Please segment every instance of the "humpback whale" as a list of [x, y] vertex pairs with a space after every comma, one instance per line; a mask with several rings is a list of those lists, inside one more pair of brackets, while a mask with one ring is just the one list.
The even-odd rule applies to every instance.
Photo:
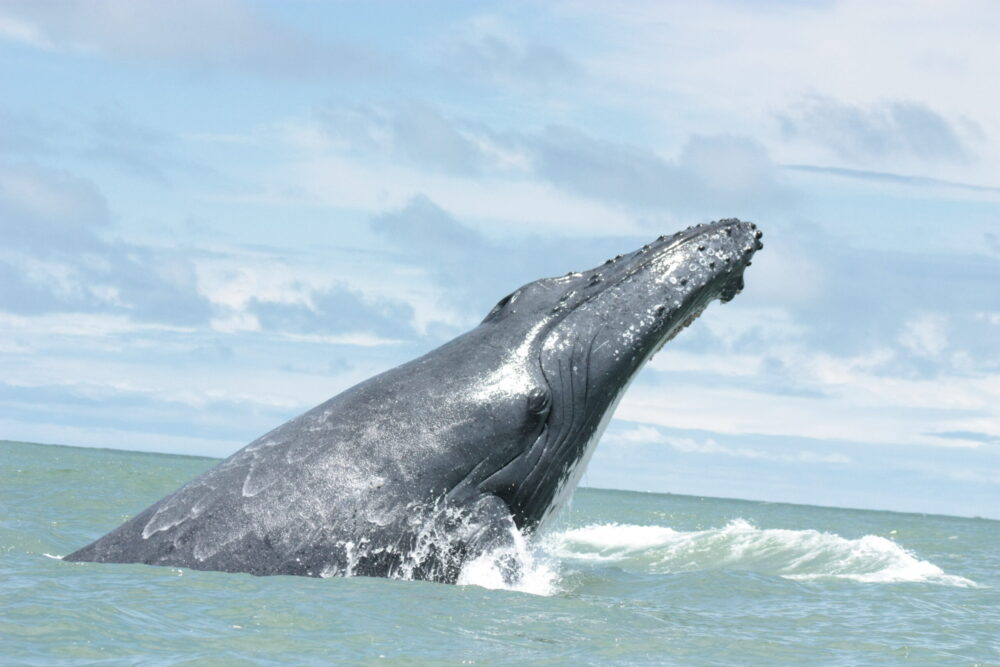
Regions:
[[[694, 320], [712, 300], [728, 301], [744, 288], [743, 275], [763, 235], [752, 222], [726, 219], [660, 237], [637, 251], [618, 256], [593, 269], [530, 282], [501, 299], [478, 326], [425, 355], [366, 380], [267, 433], [65, 560], [165, 565], [260, 575], [359, 575], [456, 582], [466, 562], [495, 553], [500, 561], [511, 541], [541, 531], [568, 500], [622, 394], [643, 365], [661, 346]], [[516, 567], [508, 563], [503, 571], [516, 578]]]

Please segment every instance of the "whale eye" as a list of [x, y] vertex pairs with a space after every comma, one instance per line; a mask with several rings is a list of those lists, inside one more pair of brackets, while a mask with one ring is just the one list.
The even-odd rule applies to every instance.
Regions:
[[529, 392], [527, 398], [527, 408], [530, 413], [536, 415], [543, 415], [547, 414], [551, 406], [551, 394], [548, 390], [538, 387], [536, 387]]

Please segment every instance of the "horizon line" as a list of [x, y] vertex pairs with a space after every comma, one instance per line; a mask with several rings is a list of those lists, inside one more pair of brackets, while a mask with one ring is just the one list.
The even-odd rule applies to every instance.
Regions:
[[[832, 505], [825, 505], [753, 498], [741, 498], [722, 496], [699, 495], [666, 491], [643, 490], [581, 485], [579, 489], [650, 495], [677, 496], [687, 498], [703, 498], [716, 500], [816, 508], [826, 510], [835, 510], [877, 512], [928, 517], [939, 517], [953, 519], [1000, 522], [1000, 517], [976, 516], [965, 516], [933, 512], [925, 512]], [[9, 444], [76, 449], [86, 449], [134, 455], [162, 456], [213, 461], [222, 461], [225, 457], [125, 449], [121, 448], [86, 445], [70, 445], [59, 443], [46, 443], [11, 440], [0, 438], [0, 445]]]

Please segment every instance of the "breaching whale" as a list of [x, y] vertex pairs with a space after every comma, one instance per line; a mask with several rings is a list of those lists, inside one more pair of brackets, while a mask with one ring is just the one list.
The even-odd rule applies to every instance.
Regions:
[[477, 327], [421, 357], [362, 382], [271, 431], [65, 560], [165, 565], [263, 575], [364, 575], [455, 582], [465, 562], [504, 552], [514, 539], [540, 531], [570, 497], [619, 399], [643, 364], [667, 341], [695, 319], [711, 300], [730, 301], [743, 287], [743, 274], [763, 235], [753, 223], [728, 218], [666, 236], [593, 269], [529, 283], [500, 300]]

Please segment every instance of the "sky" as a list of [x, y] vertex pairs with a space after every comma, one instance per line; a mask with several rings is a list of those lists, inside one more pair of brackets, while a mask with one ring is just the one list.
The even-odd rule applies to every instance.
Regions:
[[499, 298], [530, 280], [586, 268], [691, 224], [729, 217], [753, 220], [765, 231], [765, 247], [746, 274], [746, 290], [730, 304], [714, 304], [643, 370], [620, 405], [582, 481], [585, 486], [1000, 518], [1000, 153], [999, 6], [993, 2], [662, 2], [295, 2], [111, 0], [0, 0], [0, 439], [225, 457], [275, 426], [368, 377], [428, 351], [475, 325]]

